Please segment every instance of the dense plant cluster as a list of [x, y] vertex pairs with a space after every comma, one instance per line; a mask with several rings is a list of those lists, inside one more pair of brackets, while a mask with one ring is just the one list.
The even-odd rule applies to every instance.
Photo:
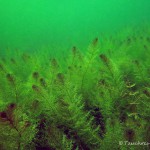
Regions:
[[5, 55], [1, 55], [0, 66], [0, 149], [3, 150], [108, 150], [110, 149], [115, 150], [136, 149], [141, 150], [150, 148], [149, 145], [136, 145], [132, 146], [127, 144], [119, 145], [119, 141], [138, 142], [150, 142], [150, 116], [149, 118], [150, 110], [150, 38], [147, 34], [143, 33], [131, 33], [126, 36], [112, 38], [94, 39], [89, 46], [86, 52], [80, 51], [75, 45], [64, 59], [61, 55], [55, 58], [47, 53], [42, 51], [35, 53], [26, 53], [21, 51], [8, 49]]

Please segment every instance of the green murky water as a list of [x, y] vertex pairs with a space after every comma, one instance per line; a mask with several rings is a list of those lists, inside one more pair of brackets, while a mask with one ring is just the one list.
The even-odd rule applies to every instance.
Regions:
[[20, 0], [6, 0], [4, 1], [0, 0], [0, 32], [1, 48], [11, 47], [25, 49], [30, 50], [45, 46], [50, 46], [67, 48], [73, 45], [77, 45], [81, 47], [85, 46], [95, 37], [112, 33], [113, 32], [117, 32], [125, 28], [132, 27], [138, 27], [146, 24], [150, 22], [150, 4], [149, 0], [119, 0], [121, 1], [114, 0], [110, 0], [106, 1], [102, 0], [79, 0], [81, 1], [75, 0], [71, 1], [67, 0], [60, 1], [56, 0], [55, 1], [47, 0]]
[[90, 0], [64, 0], [60, 1], [42, 0], [0, 0], [0, 150], [111, 150], [146, 150], [150, 149], [150, 90], [150, 0]]

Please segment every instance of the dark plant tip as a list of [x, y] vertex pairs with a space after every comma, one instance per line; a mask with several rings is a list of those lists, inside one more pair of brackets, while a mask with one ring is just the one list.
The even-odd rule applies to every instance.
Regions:
[[32, 76], [34, 79], [38, 79], [39, 77], [39, 73], [37, 72], [33, 72]]
[[100, 56], [99, 56], [102, 61], [106, 64], [110, 63], [109, 62], [109, 60], [105, 54], [100, 54]]
[[37, 92], [40, 92], [40, 88], [36, 85], [32, 85], [32, 89]]
[[131, 37], [127, 38], [127, 44], [130, 44], [131, 42], [131, 38], [129, 38]]
[[16, 64], [16, 62], [14, 58], [11, 58], [10, 60], [12, 64]]
[[143, 38], [143, 36], [140, 36], [141, 41]]
[[5, 63], [6, 63], [6, 59], [4, 57], [2, 58], [0, 59]]
[[71, 70], [73, 68], [70, 66], [68, 66], [68, 69]]
[[146, 51], [148, 49], [147, 45], [145, 45], [143, 46]]
[[5, 70], [3, 65], [1, 63], [0, 65], [0, 70], [3, 71]]
[[7, 113], [3, 111], [4, 112], [0, 112], [0, 116], [2, 119], [6, 119], [7, 117]]
[[25, 121], [24, 127], [26, 128], [30, 126], [32, 124], [28, 121]]
[[51, 61], [51, 65], [56, 68], [58, 67], [58, 63], [56, 59], [54, 58], [52, 58]]
[[10, 109], [12, 109], [16, 108], [16, 104], [14, 103], [12, 103], [8, 105], [9, 110]]
[[132, 113], [136, 113], [137, 111], [137, 107], [138, 103], [130, 103], [130, 107], [129, 108], [131, 112]]
[[150, 42], [150, 37], [148, 37], [146, 38], [147, 42]]
[[24, 53], [23, 52], [22, 59], [25, 63], [26, 62], [30, 59], [30, 56], [28, 54]]
[[148, 97], [150, 97], [150, 91], [146, 90], [144, 90], [143, 93]]
[[31, 106], [35, 111], [38, 107], [39, 105], [39, 100], [35, 99], [32, 103]]
[[6, 75], [7, 80], [12, 83], [14, 83], [15, 79], [13, 75], [9, 73]]
[[97, 37], [93, 40], [92, 44], [93, 46], [97, 46], [98, 42], [98, 37]]
[[133, 63], [139, 67], [140, 66], [140, 62], [137, 60], [133, 60]]
[[57, 80], [58, 78], [59, 82], [64, 83], [64, 74], [62, 73], [58, 73], [57, 76]]
[[131, 142], [131, 140], [132, 142], [135, 136], [135, 133], [133, 129], [126, 129], [125, 132], [125, 136], [127, 140]]
[[45, 87], [46, 86], [46, 82], [44, 78], [40, 78], [40, 82], [41, 86]]
[[77, 51], [77, 49], [75, 45], [74, 47], [73, 45], [72, 50], [73, 55], [76, 55]]
[[102, 79], [98, 81], [99, 85], [105, 85], [106, 83], [107, 82], [103, 79]]

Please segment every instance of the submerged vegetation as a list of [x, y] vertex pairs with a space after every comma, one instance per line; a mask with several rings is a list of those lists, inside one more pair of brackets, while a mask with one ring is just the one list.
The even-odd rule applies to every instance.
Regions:
[[126, 36], [122, 36], [111, 38], [94, 39], [88, 47], [86, 52], [80, 51], [75, 45], [70, 51], [63, 60], [61, 56], [55, 58], [48, 53], [41, 51], [38, 53], [25, 53], [18, 50], [12, 52], [8, 49], [6, 55], [0, 56], [0, 146], [0, 150], [110, 150], [123, 150], [127, 149], [140, 150], [145, 150], [150, 148], [149, 144], [137, 145], [119, 144], [120, 141], [137, 142], [150, 142], [150, 79], [150, 38], [148, 33], [142, 32], [137, 33], [131, 33]]

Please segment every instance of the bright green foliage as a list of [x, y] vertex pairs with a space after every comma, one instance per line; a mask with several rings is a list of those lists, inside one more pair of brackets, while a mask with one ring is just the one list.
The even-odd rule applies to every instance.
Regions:
[[150, 42], [149, 31], [141, 33], [131, 32], [127, 35], [122, 35], [111, 38], [103, 38], [99, 40], [95, 38], [88, 47], [86, 52], [81, 52], [75, 45], [65, 58], [59, 56], [55, 58], [51, 56], [49, 52], [42, 51], [35, 53], [25, 53], [17, 50], [12, 52], [9, 48], [5, 55], [0, 57], [0, 134], [0, 149], [3, 150], [76, 150], [108, 150], [145, 149], [149, 149], [148, 145], [128, 146], [130, 145], [119, 145], [119, 141], [138, 142], [150, 142], [150, 128], [149, 124], [150, 120], [149, 113], [150, 115]]

